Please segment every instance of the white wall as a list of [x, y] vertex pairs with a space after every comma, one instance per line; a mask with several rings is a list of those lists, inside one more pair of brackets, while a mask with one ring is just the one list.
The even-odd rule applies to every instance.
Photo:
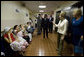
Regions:
[[[17, 24], [17, 25], [26, 23], [29, 19], [29, 13], [28, 9], [25, 8], [20, 5], [22, 4], [18, 1], [1, 1], [1, 31], [7, 26], [12, 27]], [[19, 13], [16, 12], [16, 9], [20, 10], [19, 11]], [[26, 13], [28, 13], [28, 17], [26, 17]]]

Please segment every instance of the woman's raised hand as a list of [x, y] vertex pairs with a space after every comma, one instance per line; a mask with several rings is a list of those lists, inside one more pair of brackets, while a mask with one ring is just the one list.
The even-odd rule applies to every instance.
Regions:
[[54, 23], [53, 23], [54, 25], [56, 24]]

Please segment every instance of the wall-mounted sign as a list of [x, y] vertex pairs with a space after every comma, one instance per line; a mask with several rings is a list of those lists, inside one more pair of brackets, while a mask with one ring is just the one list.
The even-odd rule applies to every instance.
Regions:
[[28, 17], [28, 14], [26, 12], [26, 17]]
[[17, 8], [16, 11], [17, 12], [19, 13], [19, 10]]

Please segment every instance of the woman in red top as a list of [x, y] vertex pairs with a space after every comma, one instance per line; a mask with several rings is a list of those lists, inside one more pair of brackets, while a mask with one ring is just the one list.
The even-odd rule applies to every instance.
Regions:
[[7, 29], [10, 31], [6, 32], [6, 28], [5, 31], [6, 33], [4, 35], [5, 40], [9, 43], [11, 43], [17, 39], [15, 39], [16, 37], [15, 38], [12, 32], [11, 34], [11, 29], [9, 28]]

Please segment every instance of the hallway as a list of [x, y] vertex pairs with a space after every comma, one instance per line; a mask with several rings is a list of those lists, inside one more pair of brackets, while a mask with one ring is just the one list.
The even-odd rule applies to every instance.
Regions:
[[[32, 42], [28, 47], [26, 50], [26, 53], [25, 51], [24, 56], [58, 56], [56, 49], [57, 47], [57, 33], [56, 33], [52, 32], [54, 33], [49, 33], [49, 38], [47, 39], [46, 37], [44, 40], [43, 35], [43, 34], [37, 36], [36, 33], [36, 31], [33, 36]], [[66, 49], [67, 47], [66, 46], [66, 43], [64, 43], [64, 46], [65, 47], [64, 50], [63, 54], [64, 53], [63, 55], [66, 56], [71, 56], [71, 55], [68, 51], [70, 50], [71, 54], [73, 52], [69, 49], [68, 50]], [[67, 54], [66, 55], [66, 53], [67, 53]]]
[[[74, 37], [73, 38], [73, 33], [72, 26], [75, 32], [79, 31], [78, 32], [77, 36], [83, 33], [83, 31], [81, 30], [83, 26], [82, 24], [83, 20], [82, 15], [83, 17], [83, 6], [82, 1], [53, 1], [49, 1], [45, 0], [47, 1], [1, 1], [1, 42], [1, 50], [2, 56], [12, 56], [10, 55], [17, 56], [75, 56], [75, 45], [73, 46], [74, 43], [72, 43], [73, 39], [76, 38], [78, 41], [77, 37]], [[77, 29], [77, 31], [75, 26], [73, 26], [73, 22], [74, 23], [78, 24], [78, 22], [79, 21], [82, 19], [80, 26], [78, 25]], [[75, 11], [77, 11], [79, 16], [76, 20], [74, 20], [76, 13]], [[57, 44], [61, 45], [60, 46], [59, 50], [57, 52]], [[47, 37], [43, 38], [43, 31], [47, 36]], [[83, 35], [80, 36], [82, 37], [78, 37], [79, 39], [83, 40]], [[41, 31], [42, 27], [43, 29], [42, 34]], [[80, 48], [82, 48], [81, 51], [83, 51], [83, 47]], [[48, 34], [48, 30], [49, 28], [49, 32]], [[59, 32], [59, 36], [58, 38], [58, 34]], [[79, 11], [76, 10], [80, 9], [79, 10]], [[48, 36], [50, 38], [47, 38]], [[12, 45], [12, 46], [10, 45], [11, 43]], [[60, 49], [64, 48], [63, 49], [63, 50]], [[75, 22], [76, 21], [77, 21], [77, 23]], [[79, 29], [80, 27], [80, 30], [78, 30]], [[33, 32], [33, 37], [32, 35]], [[59, 52], [60, 54], [57, 53]], [[29, 46], [28, 44], [29, 42]], [[24, 51], [25, 49], [25, 53]], [[11, 29], [13, 30], [10, 30]], [[52, 32], [54, 33], [51, 33]], [[7, 36], [4, 36], [5, 35]], [[19, 40], [21, 41], [18, 41]], [[63, 44], [65, 45], [62, 45]], [[79, 45], [78, 46], [79, 48]]]

